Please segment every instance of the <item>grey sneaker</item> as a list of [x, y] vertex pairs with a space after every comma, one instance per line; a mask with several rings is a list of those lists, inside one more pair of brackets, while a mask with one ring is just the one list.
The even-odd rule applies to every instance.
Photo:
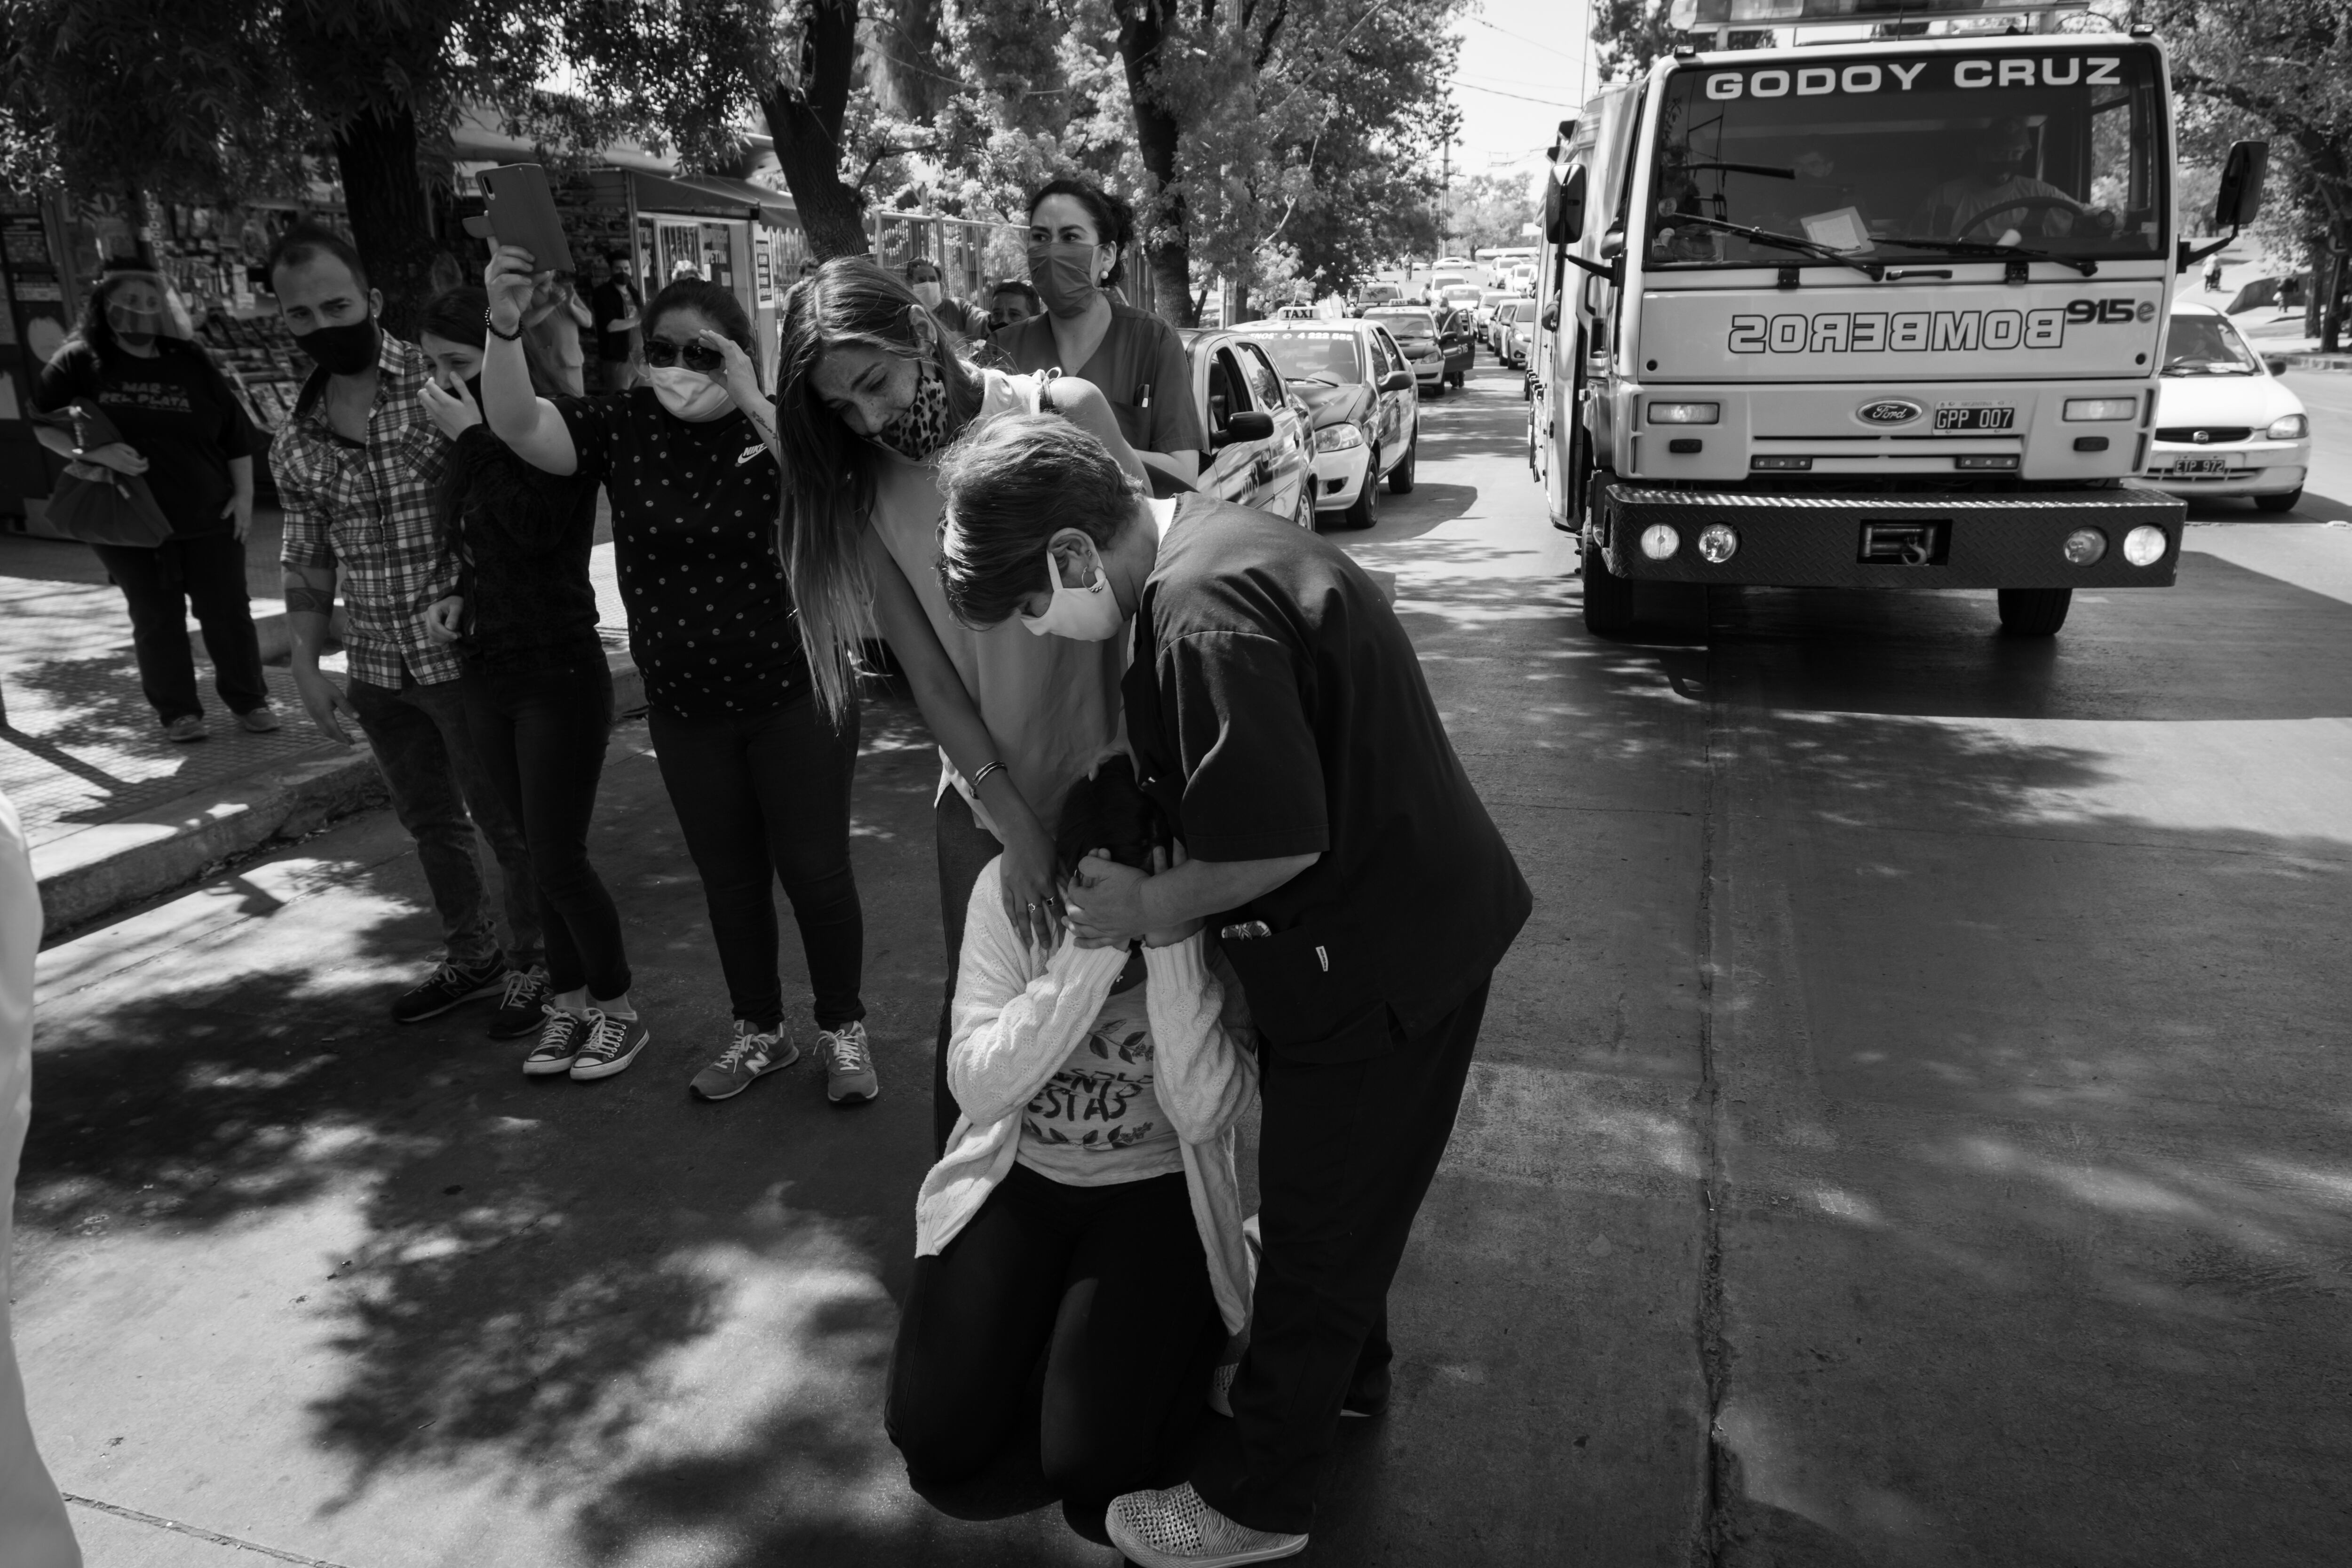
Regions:
[[1210, 1507], [1189, 1482], [1172, 1489], [1135, 1491], [1119, 1497], [1109, 1506], [1105, 1523], [1113, 1542], [1134, 1563], [1147, 1568], [1218, 1568], [1266, 1562], [1294, 1555], [1305, 1550], [1309, 1536], [1255, 1531], [1230, 1519]]
[[259, 733], [270, 733], [278, 731], [281, 727], [280, 721], [270, 706], [266, 704], [236, 715], [236, 720], [241, 728], [249, 732]]
[[797, 1045], [784, 1036], [782, 1027], [767, 1032], [757, 1031], [745, 1020], [736, 1019], [732, 1042], [714, 1062], [698, 1072], [689, 1084], [691, 1093], [712, 1102], [730, 1099], [743, 1092], [758, 1077], [787, 1068], [796, 1062], [800, 1054]]
[[208, 731], [202, 718], [195, 715], [183, 715], [169, 721], [164, 727], [166, 737], [175, 742], [186, 743], [205, 741], [208, 737]]
[[836, 1031], [819, 1031], [816, 1050], [826, 1069], [828, 1100], [836, 1104], [851, 1101], [871, 1101], [878, 1096], [878, 1082], [862, 1021], [852, 1021]]
[[537, 1044], [525, 1058], [522, 1069], [527, 1076], [567, 1075], [579, 1057], [588, 1032], [587, 1020], [550, 1005], [543, 1006], [544, 1019]]
[[612, 1017], [593, 1007], [587, 1011], [587, 1031], [579, 1054], [570, 1068], [570, 1077], [575, 1081], [589, 1081], [614, 1076], [626, 1069], [649, 1041], [649, 1028], [641, 1018], [624, 1019]]

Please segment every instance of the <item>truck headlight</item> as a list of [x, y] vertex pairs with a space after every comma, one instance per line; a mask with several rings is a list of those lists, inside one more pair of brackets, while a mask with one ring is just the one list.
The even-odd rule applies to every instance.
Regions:
[[1654, 425], [1714, 425], [1719, 422], [1720, 405], [1717, 403], [1684, 403], [1651, 401], [1646, 407], [1646, 416], [1649, 423]]
[[1365, 444], [1362, 433], [1356, 426], [1349, 424], [1339, 424], [1319, 428], [1315, 434], [1316, 449], [1319, 452], [1330, 452], [1345, 450], [1361, 447]]
[[2162, 529], [2152, 525], [2140, 525], [2130, 530], [2124, 541], [2123, 552], [2127, 562], [2135, 567], [2145, 567], [2154, 564], [2163, 557], [2168, 547], [2167, 536]]
[[2106, 553], [2107, 542], [2104, 532], [2095, 528], [2083, 528], [2073, 531], [2064, 539], [2062, 548], [2064, 558], [2073, 566], [2084, 567], [2096, 563]]
[[1738, 549], [1738, 537], [1733, 527], [1722, 522], [1712, 522], [1702, 530], [1696, 542], [1698, 552], [1707, 563], [1719, 564], [1730, 559]]
[[1678, 531], [1672, 526], [1664, 523], [1656, 523], [1649, 526], [1643, 532], [1640, 539], [1641, 549], [1646, 557], [1654, 561], [1663, 561], [1671, 558], [1677, 552], [1680, 542]]
[[2298, 414], [2280, 417], [2268, 426], [2266, 433], [2268, 438], [2275, 440], [2301, 439], [2308, 436], [2308, 423], [2305, 416]]
[[2063, 417], [2066, 422], [2117, 421], [2133, 419], [2138, 412], [2139, 401], [2137, 397], [2069, 399], [2063, 404]]

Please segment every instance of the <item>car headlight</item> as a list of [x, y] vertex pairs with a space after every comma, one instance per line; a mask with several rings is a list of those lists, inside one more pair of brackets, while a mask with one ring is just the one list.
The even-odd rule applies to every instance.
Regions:
[[2268, 438], [2275, 440], [2301, 439], [2308, 436], [2308, 422], [2305, 416], [2298, 414], [2284, 416], [2273, 422], [2267, 428], [2266, 435]]
[[1365, 444], [1362, 433], [1356, 426], [1349, 424], [1339, 424], [1319, 428], [1315, 435], [1316, 449], [1319, 452], [1339, 451], [1361, 447]]
[[1651, 425], [1714, 425], [1719, 422], [1719, 404], [1711, 402], [1692, 403], [1652, 401], [1646, 405], [1646, 418]]
[[2129, 420], [2137, 416], [2140, 402], [2135, 397], [2116, 398], [2081, 398], [2065, 400], [2062, 417], [2068, 422]]

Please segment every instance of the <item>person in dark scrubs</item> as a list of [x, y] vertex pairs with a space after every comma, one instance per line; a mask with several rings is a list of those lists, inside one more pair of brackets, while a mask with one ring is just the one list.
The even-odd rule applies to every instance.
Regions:
[[1045, 313], [1000, 329], [992, 339], [1015, 374], [1058, 370], [1089, 382], [1108, 397], [1126, 439], [1146, 460], [1188, 482], [1196, 479], [1207, 440], [1192, 394], [1192, 372], [1181, 341], [1170, 324], [1110, 297], [1124, 275], [1123, 248], [1134, 238], [1133, 216], [1126, 204], [1087, 181], [1066, 178], [1046, 183], [1031, 197], [1028, 260], [1032, 281], [1044, 300]]
[[940, 460], [940, 578], [950, 610], [974, 628], [1019, 618], [1031, 633], [1099, 641], [1133, 630], [1122, 692], [1128, 739], [1145, 788], [1171, 815], [1191, 858], [1155, 876], [1088, 856], [1064, 892], [1069, 922], [1082, 946], [1122, 944], [1171, 922], [1205, 917], [1243, 989], [1259, 1036], [1263, 1113], [1259, 1163], [1263, 1247], [1245, 1352], [1230, 1392], [1232, 1447], [1202, 1456], [1185, 1486], [1119, 1497], [1106, 1521], [1116, 1545], [1145, 1567], [1266, 1562], [1305, 1550], [1340, 1414], [1377, 1415], [1389, 1396], [1386, 1295], [1420, 1205], [1449, 1139], [1495, 969], [1532, 909], [1531, 892], [1454, 752], [1410, 641], [1380, 587], [1339, 547], [1280, 520], [1196, 493], [1150, 500], [1093, 437], [1064, 420], [1024, 415], [995, 421]]

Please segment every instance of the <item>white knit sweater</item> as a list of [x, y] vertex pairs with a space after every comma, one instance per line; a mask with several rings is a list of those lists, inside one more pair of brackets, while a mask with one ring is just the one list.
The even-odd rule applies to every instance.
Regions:
[[[1049, 956], [1021, 940], [1004, 911], [999, 889], [1001, 858], [983, 868], [971, 896], [957, 983], [948, 1065], [948, 1083], [961, 1111], [943, 1158], [926, 1175], [917, 1203], [917, 1255], [937, 1255], [969, 1221], [1016, 1161], [1023, 1109], [1087, 1035], [1129, 956], [1123, 949], [1079, 949], [1066, 934]], [[1239, 1332], [1247, 1320], [1253, 1276], [1234, 1161], [1234, 1124], [1257, 1092], [1257, 1066], [1239, 985], [1222, 979], [1198, 934], [1179, 944], [1145, 950], [1147, 1012], [1153, 1041], [1155, 1091], [1180, 1139], [1185, 1178], [1220, 1311], [1229, 1331]]]

